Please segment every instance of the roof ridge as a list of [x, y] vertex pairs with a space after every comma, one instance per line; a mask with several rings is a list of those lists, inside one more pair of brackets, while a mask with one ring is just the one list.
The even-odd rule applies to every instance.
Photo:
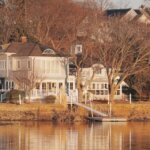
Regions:
[[37, 44], [35, 43], [33, 43], [33, 46], [29, 53], [29, 57], [30, 55], [33, 51]]

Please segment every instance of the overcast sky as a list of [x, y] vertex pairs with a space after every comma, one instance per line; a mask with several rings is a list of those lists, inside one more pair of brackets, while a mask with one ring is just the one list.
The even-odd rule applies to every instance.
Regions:
[[118, 7], [122, 8], [124, 6], [135, 8], [140, 8], [138, 7], [142, 4], [143, 0], [112, 0]]
[[[142, 3], [144, 0], [109, 0], [111, 1], [115, 4], [116, 8], [121, 8], [126, 7], [130, 8], [128, 7], [133, 8], [139, 8], [139, 7]], [[77, 1], [85, 1], [83, 0], [74, 0]], [[96, 0], [99, 1], [101, 0]]]

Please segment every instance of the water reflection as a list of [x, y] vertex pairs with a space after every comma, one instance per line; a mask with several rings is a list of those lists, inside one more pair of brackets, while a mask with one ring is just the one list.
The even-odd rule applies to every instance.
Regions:
[[137, 150], [150, 149], [150, 145], [149, 141], [150, 137], [150, 131], [149, 129], [150, 123], [104, 123], [90, 124], [62, 125], [52, 124], [48, 122], [35, 122], [21, 123], [19, 122], [12, 125], [0, 126], [0, 150]]

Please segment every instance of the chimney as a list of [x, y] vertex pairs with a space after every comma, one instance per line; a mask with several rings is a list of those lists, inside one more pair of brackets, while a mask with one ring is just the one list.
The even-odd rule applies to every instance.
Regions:
[[25, 36], [21, 36], [21, 42], [23, 43], [27, 43], [27, 37]]

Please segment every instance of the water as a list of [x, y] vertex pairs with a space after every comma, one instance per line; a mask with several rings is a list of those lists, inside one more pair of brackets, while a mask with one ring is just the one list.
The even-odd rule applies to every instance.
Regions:
[[70, 125], [54, 124], [47, 122], [33, 122], [23, 123], [17, 122], [17, 123], [5, 125], [0, 125], [0, 150], [150, 150], [150, 123], [112, 123], [80, 124]]

